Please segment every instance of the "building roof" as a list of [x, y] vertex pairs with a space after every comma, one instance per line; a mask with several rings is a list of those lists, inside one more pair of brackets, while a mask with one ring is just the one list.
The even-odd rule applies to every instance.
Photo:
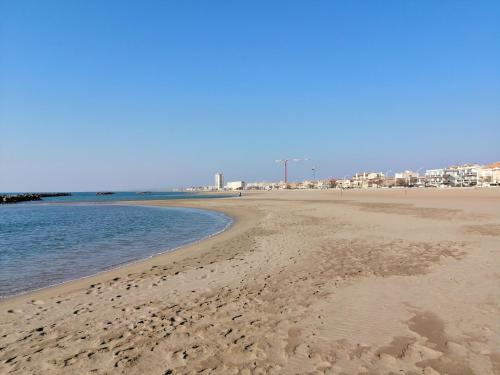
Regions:
[[497, 162], [490, 164], [485, 167], [487, 168], [500, 168], [500, 162]]

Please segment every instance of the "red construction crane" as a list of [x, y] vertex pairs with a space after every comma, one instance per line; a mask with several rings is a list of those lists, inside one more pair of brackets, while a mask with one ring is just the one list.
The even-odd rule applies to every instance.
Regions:
[[287, 159], [283, 159], [275, 160], [275, 162], [279, 163], [283, 163], [284, 167], [284, 181], [286, 185], [288, 181], [288, 162], [292, 162], [305, 161], [309, 160], [309, 158], [291, 158]]

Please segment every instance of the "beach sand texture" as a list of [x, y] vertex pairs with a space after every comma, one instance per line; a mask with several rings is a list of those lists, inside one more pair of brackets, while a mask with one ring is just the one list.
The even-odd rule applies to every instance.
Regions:
[[241, 198], [183, 201], [139, 202], [143, 204], [195, 207], [218, 210], [235, 218], [235, 224], [224, 233], [185, 248], [112, 271], [0, 302], [0, 374], [374, 374], [500, 374], [500, 189], [382, 189], [376, 191], [297, 191], [247, 193]]

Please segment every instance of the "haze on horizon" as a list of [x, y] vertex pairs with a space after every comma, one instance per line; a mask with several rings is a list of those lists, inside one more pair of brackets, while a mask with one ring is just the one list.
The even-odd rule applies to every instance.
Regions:
[[283, 169], [273, 160], [288, 157], [309, 157], [312, 161], [291, 165], [290, 180], [309, 178], [312, 166], [317, 169], [317, 177], [342, 176], [365, 170], [381, 171], [440, 167], [463, 162], [487, 163], [499, 160], [500, 118], [500, 3], [493, 1], [430, 1], [274, 2], [194, 2], [0, 1], [0, 191], [62, 191], [163, 189], [181, 186], [212, 184], [214, 172], [223, 171], [227, 180], [280, 180]]

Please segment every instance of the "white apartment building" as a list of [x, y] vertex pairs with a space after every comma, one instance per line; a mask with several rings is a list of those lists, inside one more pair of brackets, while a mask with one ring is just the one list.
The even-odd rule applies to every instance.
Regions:
[[232, 182], [228, 182], [226, 186], [226, 189], [231, 190], [241, 190], [245, 189], [245, 182], [243, 181], [230, 181]]
[[448, 186], [458, 187], [485, 186], [494, 185], [500, 183], [500, 162], [481, 167], [479, 164], [467, 164], [438, 169], [426, 170], [426, 186], [433, 186], [437, 187]]
[[360, 172], [362, 173], [357, 173], [352, 177], [351, 182], [351, 186], [360, 188], [377, 187], [382, 185], [385, 178], [384, 174], [380, 172]]
[[426, 186], [436, 187], [440, 187], [445, 185], [445, 170], [442, 168], [438, 169], [434, 169], [426, 170], [425, 174], [426, 182]]
[[336, 183], [337, 182], [333, 179], [325, 179], [321, 180], [317, 180], [316, 184], [316, 188], [321, 189], [329, 189], [335, 187]]
[[481, 168], [481, 166], [477, 164], [466, 164], [458, 166], [453, 166], [446, 168], [444, 172], [445, 178], [445, 184], [456, 187], [461, 187], [476, 186], [478, 182], [478, 174]]
[[418, 179], [419, 175], [418, 172], [415, 172], [407, 170], [403, 172], [401, 172], [395, 173], [395, 178], [394, 176], [396, 186], [405, 186], [414, 185], [418, 183]]
[[250, 183], [246, 183], [245, 188], [247, 190], [268, 190], [277, 189], [279, 186], [279, 184], [275, 182], [252, 182]]
[[222, 190], [224, 185], [223, 182], [223, 174], [220, 172], [215, 174], [215, 189], [218, 190]]
[[477, 182], [478, 186], [493, 186], [500, 185], [500, 162], [496, 162], [485, 166], [478, 170], [478, 180]]

